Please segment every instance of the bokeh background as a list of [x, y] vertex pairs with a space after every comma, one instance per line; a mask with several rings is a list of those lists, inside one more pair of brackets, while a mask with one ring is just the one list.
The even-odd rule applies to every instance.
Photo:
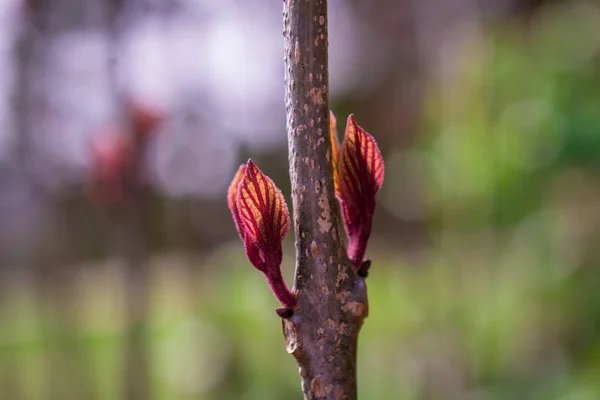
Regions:
[[[290, 198], [285, 131], [281, 2], [254, 0], [0, 0], [0, 399], [5, 400], [220, 399], [266, 400], [302, 398], [295, 360], [286, 354], [274, 297], [260, 274], [247, 261], [226, 205], [225, 192], [237, 166], [251, 156]], [[382, 1], [330, 0], [330, 103], [340, 122], [351, 112], [378, 142], [386, 162], [386, 179], [381, 191], [368, 255], [373, 261], [369, 284], [370, 312], [360, 336], [358, 383], [361, 399], [493, 400], [497, 399], [600, 400], [600, 3], [590, 0], [422, 0]], [[131, 101], [160, 116], [139, 157], [144, 190], [133, 205], [139, 213], [117, 213], [89, 189], [98, 168], [92, 144], [131, 130]], [[293, 237], [285, 241], [284, 273], [289, 283], [293, 277]]]

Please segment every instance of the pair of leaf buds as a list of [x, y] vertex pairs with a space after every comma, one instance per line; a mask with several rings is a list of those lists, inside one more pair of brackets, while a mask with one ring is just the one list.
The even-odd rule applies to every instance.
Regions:
[[[228, 190], [228, 202], [238, 233], [244, 243], [246, 254], [252, 265], [264, 274], [275, 296], [284, 308], [276, 310], [281, 317], [290, 317], [297, 302], [296, 296], [286, 285], [281, 274], [282, 252], [282, 241], [289, 231], [290, 225], [289, 213], [283, 195], [270, 178], [262, 173], [252, 160], [240, 166]], [[384, 165], [382, 156], [373, 137], [356, 124], [353, 114], [348, 117], [344, 139], [340, 147], [336, 131], [336, 120], [332, 112], [330, 118], [330, 130], [335, 194], [340, 204], [343, 222], [348, 239], [347, 254], [359, 276], [366, 278], [371, 262], [364, 259], [367, 243], [371, 233], [372, 220], [376, 204], [376, 195], [383, 183], [384, 175]]]

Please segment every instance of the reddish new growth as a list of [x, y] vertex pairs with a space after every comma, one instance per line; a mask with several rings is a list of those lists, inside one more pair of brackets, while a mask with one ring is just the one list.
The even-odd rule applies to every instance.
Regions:
[[247, 164], [240, 166], [228, 190], [228, 202], [237, 230], [244, 243], [247, 256], [253, 266], [264, 274], [277, 300], [286, 308], [277, 310], [281, 316], [289, 316], [296, 303], [296, 298], [284, 282], [281, 271], [282, 253], [282, 241], [289, 231], [290, 225], [289, 213], [283, 195], [270, 178], [264, 175], [250, 159]]
[[[263, 174], [250, 159], [247, 164], [240, 166], [228, 190], [228, 203], [239, 235], [243, 241], [247, 256], [253, 266], [264, 274], [275, 296], [285, 308], [276, 310], [281, 317], [290, 317], [296, 304], [296, 296], [292, 293], [283, 280], [281, 272], [282, 252], [282, 241], [290, 229], [289, 213], [283, 196], [271, 179]], [[373, 137], [356, 124], [352, 114], [348, 119], [344, 141], [340, 147], [335, 131], [335, 117], [331, 114], [330, 132], [332, 144], [335, 194], [341, 205], [342, 215], [348, 238], [348, 256], [361, 276], [366, 276], [371, 261], [364, 259], [367, 244], [371, 231], [371, 226], [376, 203], [376, 195], [383, 182], [384, 171], [383, 160]]]
[[149, 139], [157, 130], [160, 124], [165, 118], [164, 112], [149, 104], [131, 98], [127, 100], [126, 107], [130, 124], [128, 130], [121, 126], [103, 128], [94, 138], [91, 143], [90, 166], [90, 175], [88, 181], [90, 188], [90, 194], [93, 201], [102, 204], [114, 204], [121, 200], [125, 192], [127, 176], [144, 150]]
[[384, 175], [384, 165], [382, 156], [373, 137], [356, 124], [353, 114], [348, 117], [344, 140], [341, 146], [341, 150], [336, 150], [339, 146], [335, 128], [335, 119], [331, 113], [332, 118], [330, 134], [334, 153], [333, 161], [334, 165], [334, 180], [335, 192], [341, 206], [342, 216], [348, 239], [347, 255], [361, 276], [366, 276], [371, 261], [364, 259], [367, 244], [371, 233], [372, 221], [376, 205], [376, 195], [383, 183]]
[[95, 202], [101, 204], [114, 204], [122, 198], [125, 188], [126, 171], [130, 168], [134, 153], [133, 147], [119, 128], [107, 128], [100, 133], [91, 144], [91, 163], [88, 181], [91, 199]]
[[150, 103], [145, 103], [139, 100], [133, 98], [127, 99], [127, 109], [132, 122], [132, 126], [136, 137], [141, 140], [147, 140], [149, 136], [157, 132], [157, 129], [161, 123], [165, 120], [165, 114], [163, 110]]

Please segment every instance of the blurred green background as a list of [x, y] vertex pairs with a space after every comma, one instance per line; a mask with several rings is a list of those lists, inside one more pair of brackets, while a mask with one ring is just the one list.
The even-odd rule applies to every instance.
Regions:
[[[367, 256], [374, 261], [368, 280], [370, 311], [359, 339], [358, 379], [360, 399], [430, 399], [493, 400], [497, 399], [600, 400], [600, 23], [600, 5], [594, 1], [440, 1], [358, 2], [330, 1], [331, 105], [340, 122], [351, 112], [378, 141], [387, 166]], [[154, 80], [126, 84], [148, 59], [163, 58], [156, 46], [143, 51], [150, 58], [122, 57], [143, 63], [125, 73], [125, 91], [149, 97], [167, 111], [166, 121], [148, 153], [151, 193], [144, 201], [147, 209], [139, 239], [148, 246], [148, 308], [141, 333], [149, 373], [141, 378], [151, 399], [260, 400], [302, 398], [295, 360], [286, 353], [275, 301], [262, 276], [248, 263], [226, 207], [225, 190], [237, 165], [251, 156], [290, 198], [284, 121], [281, 4], [196, 1], [90, 1], [76, 8], [73, 1], [44, 7], [45, 2], [11, 2], [3, 58], [13, 99], [25, 99], [25, 109], [6, 100], [0, 178], [2, 228], [0, 238], [0, 400], [137, 398], [123, 394], [127, 378], [128, 319], [125, 302], [137, 283], [126, 280], [112, 220], [85, 195], [88, 164], [83, 152], [73, 157], [72, 142], [85, 149], [86, 133], [112, 119], [94, 114], [75, 127], [67, 124], [81, 113], [66, 106], [45, 114], [38, 97], [55, 105], [61, 91], [78, 92], [74, 102], [93, 101], [100, 89], [68, 81], [43, 98], [37, 88], [53, 78], [49, 53], [55, 44], [66, 59], [64, 36], [98, 33], [120, 49], [156, 34], [147, 29], [131, 40], [127, 29], [149, 21], [159, 30], [183, 17], [194, 26], [219, 26], [221, 52], [206, 51], [205, 31], [175, 35], [168, 42], [188, 58], [166, 60], [184, 65], [159, 78], [169, 83], [185, 70], [190, 84], [147, 92]], [[275, 43], [257, 50], [257, 62], [241, 63], [239, 50], [257, 34], [257, 25], [236, 25], [251, 10]], [[194, 77], [203, 67], [193, 59], [216, 56], [207, 80], [222, 68], [232, 76], [220, 93]], [[291, 283], [294, 257], [291, 234], [285, 241], [284, 276]], [[262, 110], [235, 98], [240, 87], [265, 104]], [[48, 123], [60, 149], [48, 151], [48, 137], [38, 132]], [[268, 74], [272, 65], [278, 79], [267, 86], [249, 84]], [[108, 61], [101, 71], [93, 70], [86, 77], [105, 76], [111, 65]], [[191, 153], [172, 152], [164, 160], [157, 149], [173, 148]], [[192, 161], [179, 165], [171, 160], [182, 157]], [[66, 76], [84, 72], [66, 67]], [[23, 75], [21, 66], [36, 68]], [[64, 125], [73, 136], [62, 135]]]

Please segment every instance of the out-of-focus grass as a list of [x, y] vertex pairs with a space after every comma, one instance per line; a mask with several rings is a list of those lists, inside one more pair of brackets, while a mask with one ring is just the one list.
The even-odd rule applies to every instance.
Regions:
[[[448, 399], [600, 399], [600, 344], [596, 337], [583, 354], [574, 353], [568, 338], [578, 320], [576, 277], [545, 253], [553, 250], [519, 238], [535, 236], [551, 241], [553, 237], [539, 232], [552, 232], [553, 218], [549, 213], [534, 215], [514, 232], [514, 236], [500, 252], [485, 242], [491, 238], [462, 238], [474, 245], [457, 254], [442, 247], [430, 249], [431, 257], [411, 265], [404, 257], [381, 250], [371, 255], [375, 263], [369, 281], [370, 313], [360, 337], [359, 364], [359, 385], [362, 398], [393, 399], [443, 398]], [[225, 249], [206, 261], [193, 277], [183, 268], [184, 262], [172, 257], [155, 258], [149, 334], [152, 358], [152, 387], [157, 399], [265, 399], [300, 398], [299, 381], [294, 360], [286, 353], [279, 320], [272, 309], [277, 305], [261, 275], [246, 262], [240, 246]], [[123, 327], [119, 304], [124, 288], [120, 287], [118, 269], [97, 267], [88, 268], [77, 297], [78, 309], [74, 330], [66, 332], [56, 320], [40, 314], [52, 307], [35, 303], [27, 286], [21, 286], [10, 299], [11, 309], [3, 313], [0, 347], [3, 363], [12, 362], [17, 367], [22, 399], [46, 399], [49, 386], [62, 387], [64, 399], [77, 398], [75, 385], [81, 385], [82, 371], [88, 369], [94, 399], [120, 399]]]

